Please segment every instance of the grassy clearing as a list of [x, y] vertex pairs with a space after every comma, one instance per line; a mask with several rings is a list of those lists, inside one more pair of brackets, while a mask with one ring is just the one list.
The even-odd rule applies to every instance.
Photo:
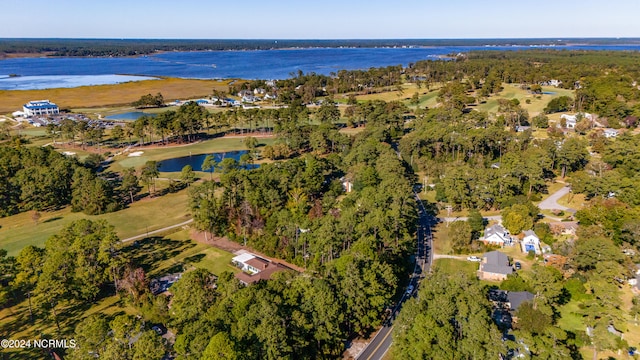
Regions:
[[584, 194], [579, 194], [569, 193], [559, 199], [558, 199], [557, 203], [563, 206], [578, 210], [582, 209], [585, 205], [586, 201], [586, 198]]
[[463, 260], [451, 259], [436, 259], [433, 264], [435, 270], [446, 273], [446, 274], [455, 275], [461, 272], [465, 273], [474, 278], [478, 269], [478, 265], [476, 262], [472, 262]]
[[[168, 253], [174, 256], [153, 262], [150, 271], [151, 275], [162, 275], [180, 266], [187, 267], [203, 268], [214, 274], [219, 275], [224, 271], [237, 272], [237, 268], [231, 265], [231, 260], [234, 256], [233, 254], [213, 247], [209, 245], [196, 243], [190, 240], [189, 234], [187, 230], [183, 230], [169, 235], [163, 238], [164, 244], [172, 244], [176, 248], [171, 249], [158, 243], [151, 241], [156, 252], [163, 255]], [[140, 256], [149, 257], [149, 252], [145, 250], [139, 250]]]
[[414, 93], [418, 92], [421, 97], [425, 95], [430, 92], [424, 87], [419, 88], [413, 83], [403, 83], [402, 86], [402, 92], [398, 91], [395, 87], [380, 89], [377, 90], [387, 90], [382, 92], [372, 94], [358, 95], [356, 97], [357, 100], [362, 101], [378, 100], [391, 101], [404, 101], [409, 100]]
[[437, 254], [447, 255], [452, 253], [452, 248], [451, 243], [449, 239], [448, 233], [448, 229], [445, 222], [443, 222], [436, 225], [434, 229], [432, 229], [433, 240], [434, 252]]
[[9, 255], [17, 255], [22, 248], [29, 245], [42, 246], [47, 238], [58, 232], [65, 226], [74, 221], [84, 218], [93, 220], [104, 219], [115, 227], [117, 235], [122, 239], [158, 229], [170, 225], [179, 223], [189, 219], [187, 204], [188, 200], [187, 189], [178, 192], [151, 199], [144, 199], [133, 204], [128, 208], [112, 213], [93, 216], [89, 216], [82, 213], [72, 213], [69, 207], [58, 211], [42, 213], [42, 217], [36, 226], [32, 220], [30, 212], [18, 214], [10, 217], [0, 218], [0, 248], [7, 250]]
[[[534, 116], [542, 112], [550, 100], [562, 96], [568, 96], [573, 97], [573, 91], [570, 90], [552, 87], [543, 87], [543, 92], [548, 92], [554, 94], [547, 94], [535, 95], [530, 93], [526, 90], [520, 88], [521, 84], [503, 84], [504, 90], [498, 94], [488, 98], [486, 102], [477, 106], [476, 109], [480, 111], [497, 112], [498, 108], [498, 99], [518, 99], [521, 107], [529, 112], [530, 116]], [[527, 104], [527, 100], [529, 100], [530, 104]]]
[[110, 85], [88, 86], [73, 88], [63, 88], [39, 90], [0, 90], [0, 113], [8, 113], [21, 109], [23, 104], [34, 99], [50, 99], [56, 103], [62, 108], [84, 108], [103, 107], [109, 105], [116, 105], [129, 104], [139, 99], [141, 95], [162, 93], [165, 100], [195, 98], [211, 94], [213, 90], [227, 91], [229, 83], [234, 80], [204, 80], [169, 78], [163, 78], [156, 80], [149, 80]]

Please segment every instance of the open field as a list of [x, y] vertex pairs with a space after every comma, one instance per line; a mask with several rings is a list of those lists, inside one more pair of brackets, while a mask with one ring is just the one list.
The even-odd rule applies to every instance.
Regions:
[[394, 89], [394, 90], [372, 94], [361, 95], [355, 96], [358, 101], [382, 100], [387, 101], [406, 101], [410, 99], [416, 91], [419, 93], [421, 101], [421, 106], [424, 107], [423, 103], [428, 99], [437, 97], [437, 91], [430, 92], [426, 87], [422, 87], [419, 89], [414, 83], [406, 83], [402, 85], [402, 93]]
[[149, 269], [149, 273], [151, 277], [158, 276], [173, 272], [172, 270], [181, 267], [192, 267], [205, 269], [218, 276], [224, 271], [237, 272], [240, 270], [231, 264], [231, 260], [234, 256], [233, 254], [223, 250], [218, 249], [209, 245], [197, 243], [191, 240], [189, 234], [189, 230], [181, 230], [164, 237], [160, 239], [154, 238], [139, 241], [140, 248], [132, 250], [136, 253], [143, 257], [142, 262], [147, 262], [151, 259], [150, 264], [146, 264]]
[[586, 198], [584, 194], [579, 194], [569, 193], [557, 200], [558, 204], [568, 207], [573, 209], [580, 210], [584, 207], [586, 202], [587, 202]]
[[24, 103], [36, 99], [49, 99], [57, 104], [61, 109], [103, 107], [109, 105], [116, 105], [129, 104], [137, 100], [143, 95], [161, 93], [165, 100], [194, 98], [211, 94], [213, 90], [228, 91], [228, 85], [232, 80], [204, 80], [169, 78], [163, 78], [156, 80], [149, 80], [110, 85], [88, 86], [73, 88], [62, 88], [38, 90], [0, 90], [0, 113], [10, 113], [17, 110], [21, 110]]
[[[554, 94], [547, 94], [535, 95], [530, 93], [526, 90], [521, 89], [519, 84], [503, 84], [504, 90], [498, 94], [491, 97], [483, 104], [478, 105], [475, 109], [480, 111], [495, 112], [498, 110], [498, 99], [502, 98], [507, 99], [518, 99], [522, 108], [528, 111], [530, 116], [534, 116], [541, 113], [551, 99], [563, 96], [568, 96], [573, 97], [573, 91], [570, 90], [552, 87], [543, 87], [543, 92], [549, 92]], [[525, 103], [528, 98], [532, 102], [529, 104]]]
[[454, 259], [436, 259], [433, 264], [434, 268], [438, 270], [447, 274], [454, 275], [460, 272], [465, 273], [474, 278], [478, 269], [478, 263], [474, 262], [467, 261]]
[[81, 213], [73, 213], [69, 207], [54, 212], [43, 212], [39, 222], [36, 226], [31, 218], [31, 212], [22, 213], [0, 219], [0, 248], [7, 250], [9, 255], [17, 255], [21, 249], [28, 245], [43, 246], [45, 240], [73, 221], [85, 218], [93, 220], [102, 219], [113, 225], [118, 236], [122, 239], [186, 221], [190, 218], [187, 207], [188, 199], [187, 190], [182, 190], [178, 192], [151, 199], [144, 199], [136, 202], [128, 208], [113, 213], [91, 216]]

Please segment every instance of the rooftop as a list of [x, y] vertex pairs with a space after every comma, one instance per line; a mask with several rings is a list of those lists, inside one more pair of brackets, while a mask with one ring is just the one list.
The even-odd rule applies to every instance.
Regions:
[[291, 270], [291, 269], [281, 264], [273, 262], [267, 262], [267, 264], [263, 270], [259, 272], [252, 275], [247, 273], [242, 272], [235, 275], [238, 280], [247, 285], [252, 284], [258, 282], [262, 280], [269, 280], [273, 274], [280, 271]]

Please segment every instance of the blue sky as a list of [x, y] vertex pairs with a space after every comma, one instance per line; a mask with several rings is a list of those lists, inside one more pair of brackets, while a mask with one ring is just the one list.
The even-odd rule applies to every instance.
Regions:
[[0, 37], [127, 38], [294, 39], [474, 38], [581, 37], [640, 37], [640, 0], [543, 0], [531, 1], [509, 0], [341, 0], [308, 1], [281, 0], [207, 1], [185, 0], [2, 0], [1, 11]]

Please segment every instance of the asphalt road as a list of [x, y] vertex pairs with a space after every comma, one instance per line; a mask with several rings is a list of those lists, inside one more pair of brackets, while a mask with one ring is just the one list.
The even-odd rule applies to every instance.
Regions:
[[373, 339], [360, 353], [356, 358], [359, 360], [381, 360], [388, 351], [392, 342], [393, 323], [403, 304], [407, 299], [415, 294], [422, 275], [427, 273], [432, 263], [432, 252], [430, 251], [432, 244], [431, 227], [435, 219], [428, 215], [425, 208], [419, 200], [417, 194], [414, 194], [417, 202], [419, 217], [419, 228], [417, 234], [417, 246], [416, 261], [409, 285], [407, 286], [413, 286], [413, 291], [409, 294], [405, 289], [405, 292], [393, 311], [389, 319], [378, 332]]

